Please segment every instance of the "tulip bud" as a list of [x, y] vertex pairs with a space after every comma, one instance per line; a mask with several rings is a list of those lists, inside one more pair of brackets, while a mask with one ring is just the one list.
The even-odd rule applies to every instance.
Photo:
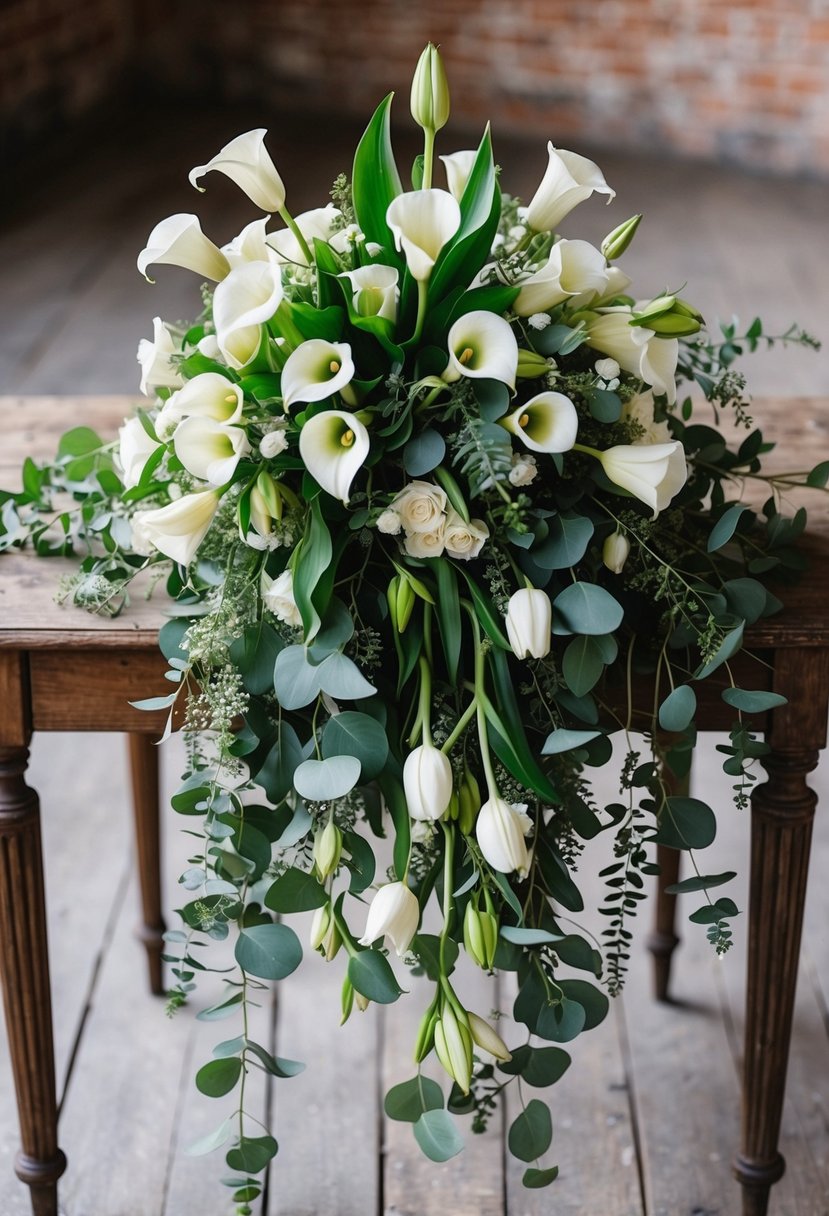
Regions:
[[469, 1094], [472, 1068], [472, 1037], [469, 1029], [456, 1015], [455, 1011], [449, 1003], [445, 1003], [441, 1016], [434, 1027], [434, 1046], [440, 1062], [448, 1074], [457, 1084], [464, 1094]]
[[450, 113], [450, 98], [447, 78], [438, 49], [430, 42], [420, 56], [413, 78], [411, 92], [411, 112], [415, 122], [424, 130], [435, 132], [445, 126]]
[[661, 337], [677, 338], [691, 335], [699, 331], [703, 323], [703, 316], [684, 300], [672, 295], [664, 295], [652, 301], [643, 308], [636, 311], [632, 316], [629, 322], [631, 326], [648, 328]]
[[312, 921], [309, 939], [309, 944], [313, 950], [318, 950], [322, 946], [332, 921], [330, 904], [328, 903], [315, 910]]
[[399, 578], [396, 595], [396, 617], [398, 633], [402, 634], [406, 629], [411, 617], [417, 597], [409, 579], [405, 578]]
[[434, 1003], [425, 1013], [421, 1020], [416, 1039], [414, 1057], [415, 1062], [420, 1064], [430, 1052], [434, 1044], [434, 1036], [435, 1028], [438, 1018], [438, 1012]]
[[342, 1016], [340, 1025], [343, 1025], [348, 1019], [352, 1011], [354, 1000], [354, 988], [347, 974], [344, 979], [341, 991], [341, 1002]]
[[631, 243], [642, 218], [642, 214], [636, 214], [611, 231], [603, 240], [600, 247], [602, 253], [608, 262], [618, 259], [627, 249]]
[[458, 793], [459, 801], [459, 808], [458, 821], [462, 833], [468, 835], [472, 830], [481, 805], [481, 798], [478, 783], [470, 770], [465, 767]]
[[404, 789], [410, 815], [413, 819], [436, 821], [445, 813], [451, 800], [453, 789], [453, 777], [450, 761], [438, 748], [429, 742], [414, 749], [406, 758], [403, 773]]
[[521, 877], [529, 871], [530, 858], [524, 837], [529, 825], [528, 817], [495, 793], [481, 808], [476, 827], [476, 838], [484, 858], [493, 869], [503, 873], [511, 873], [515, 870]]
[[531, 350], [519, 348], [516, 376], [519, 379], [538, 379], [548, 374], [554, 366], [553, 361]]
[[507, 633], [513, 653], [520, 659], [530, 656], [537, 659], [545, 657], [551, 649], [552, 607], [549, 597], [543, 590], [528, 587], [516, 591], [509, 600], [505, 622]]
[[322, 831], [317, 833], [314, 839], [313, 850], [313, 857], [320, 879], [324, 880], [338, 867], [342, 848], [342, 835], [339, 828], [330, 819]]
[[630, 552], [630, 542], [624, 534], [616, 531], [607, 537], [603, 544], [602, 559], [605, 566], [615, 574], [621, 574]]
[[497, 918], [492, 912], [480, 910], [472, 899], [467, 905], [464, 918], [463, 935], [466, 952], [482, 970], [492, 971], [499, 927]]
[[473, 1012], [469, 1011], [468, 1015], [470, 1033], [475, 1044], [488, 1052], [498, 1060], [504, 1062], [508, 1061], [512, 1058], [509, 1050], [503, 1040], [485, 1020]]

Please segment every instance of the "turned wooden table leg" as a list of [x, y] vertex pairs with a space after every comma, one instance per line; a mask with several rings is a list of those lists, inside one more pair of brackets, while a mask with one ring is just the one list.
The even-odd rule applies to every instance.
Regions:
[[160, 864], [161, 858], [159, 797], [159, 758], [157, 741], [150, 736], [133, 733], [128, 736], [128, 744], [132, 787], [135, 834], [142, 912], [142, 922], [136, 934], [146, 947], [150, 990], [155, 994], [164, 993], [162, 956], [165, 925], [162, 917]]
[[39, 807], [36, 793], [26, 785], [24, 777], [28, 756], [27, 748], [0, 747], [0, 973], [3, 983], [4, 1005], [19, 1113], [22, 1147], [15, 1164], [18, 1177], [30, 1187], [34, 1216], [57, 1216], [57, 1183], [67, 1163], [57, 1143], [57, 1108]]
[[[676, 930], [676, 912], [677, 896], [667, 893], [667, 888], [679, 881], [681, 851], [660, 845], [657, 848], [657, 862], [660, 868], [657, 885], [654, 927], [647, 940], [647, 947], [653, 957], [653, 985], [655, 998], [660, 1001], [668, 1001], [673, 952], [681, 940]], [[687, 796], [689, 788], [689, 776], [678, 777], [665, 763], [662, 770], [662, 780], [670, 796]]]

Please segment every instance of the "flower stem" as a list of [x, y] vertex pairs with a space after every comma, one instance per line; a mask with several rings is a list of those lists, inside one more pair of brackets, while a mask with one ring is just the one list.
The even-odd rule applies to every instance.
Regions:
[[477, 698], [473, 697], [469, 705], [457, 723], [454, 729], [442, 746], [440, 750], [447, 755], [450, 753], [452, 748], [464, 731], [475, 713], [477, 708]]
[[435, 133], [433, 129], [426, 127], [424, 131], [424, 157], [422, 187], [424, 189], [430, 189], [432, 184], [432, 177], [434, 153]]
[[421, 336], [423, 327], [425, 321], [428, 289], [428, 280], [418, 280], [417, 284], [418, 290], [418, 308], [415, 329], [413, 336], [413, 341], [419, 340]]
[[281, 217], [289, 228], [297, 240], [301, 250], [306, 259], [309, 266], [314, 266], [314, 259], [310, 249], [301, 231], [287, 208], [284, 206], [278, 211]]
[[432, 743], [431, 726], [431, 670], [425, 657], [421, 656], [419, 660], [420, 678], [420, 687], [418, 716], [422, 726], [422, 737], [424, 745]]

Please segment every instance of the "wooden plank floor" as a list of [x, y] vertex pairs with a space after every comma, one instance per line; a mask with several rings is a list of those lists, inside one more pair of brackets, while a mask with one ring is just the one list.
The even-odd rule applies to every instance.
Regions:
[[[410, 1041], [422, 1002], [416, 992], [387, 1016], [376, 1007], [337, 1029], [340, 970], [312, 956], [262, 1017], [263, 1029], [284, 1055], [315, 1060], [317, 1066], [259, 1099], [274, 1104], [281, 1150], [262, 1210], [273, 1216], [427, 1216], [434, 1211], [455, 1216], [732, 1216], [739, 1208], [728, 1162], [736, 1143], [744, 952], [742, 939], [724, 962], [713, 960], [700, 930], [686, 924], [677, 963], [674, 1005], [660, 1007], [650, 1000], [647, 956], [638, 945], [628, 988], [603, 1026], [575, 1043], [573, 1068], [551, 1093], [560, 1179], [549, 1192], [522, 1191], [519, 1171], [502, 1151], [503, 1123], [495, 1118], [486, 1137], [470, 1137], [466, 1154], [439, 1168], [421, 1159], [407, 1127], [380, 1119], [383, 1089], [407, 1075]], [[229, 1209], [214, 1181], [223, 1171], [219, 1158], [189, 1159], [182, 1147], [216, 1123], [216, 1105], [196, 1094], [191, 1075], [215, 1037], [186, 1010], [170, 1024], [145, 989], [142, 950], [131, 934], [136, 917], [122, 744], [117, 737], [64, 735], [36, 738], [30, 779], [43, 799], [58, 1068], [63, 1099], [61, 1141], [71, 1161], [62, 1186], [63, 1216], [218, 1216]], [[134, 259], [155, 221], [177, 210], [197, 210], [206, 231], [222, 242], [255, 215], [229, 184], [214, 176], [204, 197], [190, 191], [185, 170], [205, 160], [234, 132], [269, 121], [260, 114], [226, 113], [170, 120], [169, 114], [136, 116], [85, 160], [73, 160], [16, 198], [12, 217], [0, 235], [0, 287], [9, 307], [0, 331], [0, 384], [4, 393], [137, 392], [135, 347], [156, 313], [176, 320], [193, 312], [195, 280], [185, 272], [162, 266], [154, 289], [136, 275]], [[778, 331], [795, 318], [827, 339], [829, 283], [821, 265], [826, 237], [825, 187], [609, 154], [598, 158], [620, 198], [608, 211], [596, 203], [579, 209], [567, 233], [595, 240], [632, 211], [646, 210], [646, 224], [625, 264], [643, 293], [688, 282], [687, 294], [711, 317], [739, 312], [748, 322], [757, 310]], [[829, 1216], [829, 887], [829, 764], [814, 775], [824, 806], [818, 817], [783, 1137], [789, 1172], [773, 1193], [771, 1216]], [[323, 203], [330, 178], [347, 163], [354, 132], [336, 124], [313, 124], [303, 143], [279, 143], [287, 124], [274, 121], [272, 145], [295, 211]], [[757, 393], [825, 394], [828, 356], [777, 352], [753, 360]], [[715, 864], [746, 871], [748, 816], [727, 811], [729, 790], [707, 738], [697, 770], [704, 795], [725, 805]], [[5, 1042], [0, 1043], [0, 1214], [28, 1216], [27, 1195], [11, 1171], [18, 1134]], [[542, 146], [502, 141], [495, 146], [505, 185], [528, 195], [545, 166]], [[172, 813], [165, 816], [167, 908], [180, 902], [175, 880], [186, 847]], [[485, 1013], [492, 996], [477, 974], [466, 974], [471, 1002]], [[165, 786], [174, 789], [181, 757], [174, 739], [164, 752]], [[507, 985], [498, 999], [509, 1009]]]

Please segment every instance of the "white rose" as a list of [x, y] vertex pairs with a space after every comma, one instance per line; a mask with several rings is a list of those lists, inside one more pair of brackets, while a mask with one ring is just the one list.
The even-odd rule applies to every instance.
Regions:
[[391, 509], [399, 514], [403, 527], [407, 533], [431, 533], [440, 527], [441, 532], [447, 501], [445, 492], [434, 484], [418, 480], [414, 480], [397, 495], [391, 504]]
[[489, 536], [489, 529], [483, 521], [475, 519], [468, 523], [454, 510], [449, 511], [444, 531], [444, 542], [447, 553], [451, 556], [463, 560], [470, 560], [478, 556], [483, 545]]
[[274, 579], [270, 578], [263, 570], [260, 583], [263, 604], [280, 620], [291, 627], [298, 627], [302, 625], [302, 618], [294, 598], [293, 589], [293, 581], [291, 571], [287, 569]]
[[516, 487], [520, 487], [531, 484], [537, 475], [537, 464], [535, 456], [530, 453], [515, 453], [512, 458], [512, 466], [508, 475], [509, 482]]
[[265, 459], [271, 459], [287, 449], [288, 445], [287, 437], [283, 429], [277, 429], [264, 434], [259, 445], [259, 449], [261, 456]]
[[388, 535], [398, 535], [402, 527], [402, 520], [400, 514], [395, 510], [389, 509], [381, 513], [377, 520], [377, 527], [379, 532]]
[[441, 555], [445, 549], [444, 532], [444, 525], [442, 521], [439, 528], [430, 532], [408, 532], [404, 545], [405, 552], [411, 556], [421, 558], [436, 557]]

